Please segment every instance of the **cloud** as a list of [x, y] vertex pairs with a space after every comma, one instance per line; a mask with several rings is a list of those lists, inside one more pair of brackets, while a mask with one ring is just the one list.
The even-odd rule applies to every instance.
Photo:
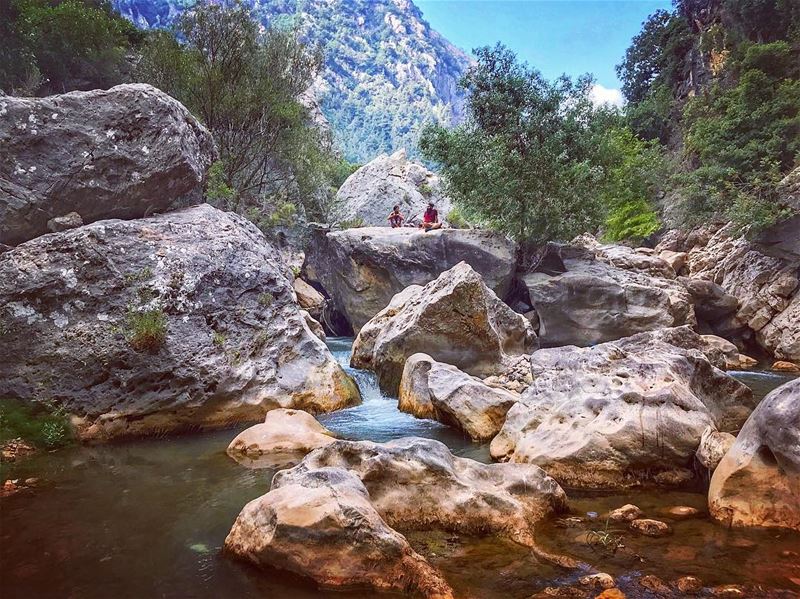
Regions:
[[622, 107], [625, 103], [624, 97], [619, 89], [610, 89], [598, 84], [594, 84], [590, 92], [590, 98], [595, 106], [608, 105], [618, 107]]

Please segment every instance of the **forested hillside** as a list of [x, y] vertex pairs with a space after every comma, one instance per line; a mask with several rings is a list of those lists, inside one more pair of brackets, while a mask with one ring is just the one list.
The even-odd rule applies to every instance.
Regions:
[[[458, 120], [462, 114], [463, 98], [456, 84], [469, 62], [466, 55], [429, 27], [416, 6], [408, 0], [337, 0], [329, 2], [315, 2], [300, 0], [246, 0], [245, 4], [262, 25], [297, 29], [305, 43], [320, 46], [325, 56], [325, 67], [318, 82], [317, 94], [320, 98], [323, 112], [332, 125], [336, 140], [348, 159], [359, 162], [368, 160], [381, 153], [404, 148], [414, 155], [420, 130], [425, 123], [433, 122], [446, 125]], [[185, 9], [196, 5], [195, 0], [113, 0], [113, 6], [140, 28], [169, 27]]]
[[677, 163], [673, 197], [680, 200], [668, 206], [677, 221], [702, 222], [713, 216], [731, 219], [742, 227], [762, 228], [791, 215], [792, 207], [782, 203], [775, 192], [780, 180], [797, 165], [800, 149], [800, 4], [793, 0], [677, 0], [674, 11], [659, 11], [650, 16], [632, 43], [618, 69], [627, 101], [628, 126], [642, 139], [661, 141]]

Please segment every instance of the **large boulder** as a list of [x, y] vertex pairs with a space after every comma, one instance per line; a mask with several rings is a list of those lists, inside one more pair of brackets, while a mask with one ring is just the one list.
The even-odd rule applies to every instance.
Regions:
[[[800, 282], [798, 275], [799, 259], [791, 259], [790, 254], [767, 255], [763, 246], [734, 235], [730, 224], [722, 227], [706, 227], [687, 232], [674, 230], [665, 235], [657, 249], [683, 251], [688, 254], [687, 269], [691, 280], [707, 281], [738, 300], [737, 307], [732, 313], [711, 324], [715, 333], [731, 340], [741, 347], [756, 343], [769, 353], [782, 360], [800, 361]], [[797, 239], [796, 229], [791, 233]]]
[[653, 276], [641, 270], [621, 268], [598, 258], [593, 250], [577, 246], [548, 244], [534, 269], [524, 276], [523, 280], [539, 322], [539, 335], [541, 344], [546, 347], [569, 345], [586, 346], [622, 338], [644, 331], [696, 323], [691, 297], [684, 287], [677, 280]]
[[708, 499], [711, 516], [729, 526], [758, 526], [787, 528], [800, 531], [800, 378], [780, 386], [764, 398], [741, 429], [733, 445], [718, 465], [711, 480]]
[[516, 267], [516, 245], [502, 235], [488, 231], [447, 229], [425, 232], [417, 229], [403, 228], [372, 227], [330, 232], [322, 228], [314, 232], [306, 256], [305, 272], [310, 282], [318, 283], [333, 301], [336, 308], [347, 320], [355, 332], [387, 305], [394, 295], [411, 285], [424, 285], [435, 279], [443, 272], [464, 261], [483, 277], [486, 284], [503, 300], [509, 295]]
[[429, 202], [434, 202], [441, 220], [445, 220], [451, 208], [450, 200], [443, 192], [440, 178], [422, 165], [408, 160], [404, 149], [390, 155], [382, 154], [357, 170], [344, 182], [337, 193], [331, 216], [335, 222], [359, 222], [365, 226], [388, 226], [387, 218], [394, 205], [399, 205], [401, 213], [408, 219], [415, 216], [418, 224]]
[[281, 569], [309, 578], [324, 588], [368, 587], [376, 590], [410, 593], [432, 599], [452, 599], [452, 592], [440, 574], [412, 549], [405, 538], [386, 524], [370, 501], [369, 493], [356, 475], [340, 468], [332, 467], [299, 472], [284, 471], [283, 475], [273, 483], [271, 491], [247, 504], [237, 518], [225, 541], [225, 551], [258, 567]]
[[0, 255], [0, 321], [4, 333], [0, 351], [0, 396], [32, 400], [53, 400], [80, 418], [79, 431], [87, 438], [105, 438], [228, 425], [232, 422], [261, 420], [268, 410], [282, 406], [319, 412], [337, 409], [358, 401], [358, 390], [321, 341], [309, 329], [294, 298], [290, 276], [276, 259], [277, 253], [255, 226], [237, 215], [202, 205], [146, 219], [101, 221], [68, 231], [39, 237]]
[[302, 462], [292, 469], [279, 472], [273, 484], [280, 486], [302, 473], [310, 473], [331, 468], [344, 468], [356, 474], [367, 488], [371, 502], [389, 525], [402, 531], [440, 529], [465, 534], [491, 534], [501, 536], [532, 548], [536, 548], [534, 531], [539, 522], [554, 513], [566, 510], [566, 495], [559, 485], [541, 469], [531, 464], [483, 464], [470, 459], [455, 457], [443, 443], [434, 440], [409, 437], [384, 443], [339, 441], [310, 453]]
[[309, 452], [334, 442], [335, 438], [334, 434], [323, 426], [311, 415], [301, 410], [279, 408], [268, 412], [263, 423], [253, 425], [237, 435], [227, 448], [227, 453], [239, 462], [249, 466], [263, 467], [296, 463]]
[[136, 218], [200, 200], [206, 171], [217, 155], [210, 134], [179, 102], [154, 87], [143, 84], [125, 84], [107, 90], [79, 91], [42, 98], [19, 98], [4, 96], [0, 98], [0, 217], [0, 243], [14, 245], [49, 232], [48, 221], [75, 212], [86, 223], [109, 218]]
[[487, 440], [492, 438], [500, 431], [508, 411], [520, 398], [519, 394], [488, 385], [478, 378], [469, 375], [450, 365], [435, 361], [430, 356], [420, 353], [412, 356], [406, 361], [400, 386], [398, 408], [421, 418], [428, 418], [459, 427], [474, 440]]
[[535, 348], [536, 337], [527, 319], [509, 308], [484, 283], [480, 275], [463, 261], [423, 287], [414, 286], [395, 297], [388, 306], [363, 327], [354, 343], [351, 363], [353, 367], [376, 371], [381, 388], [390, 394], [397, 395], [405, 361], [414, 353], [425, 352], [436, 360], [453, 365], [473, 375], [488, 376], [499, 372], [509, 357], [527, 353]]
[[438, 529], [463, 534], [490, 534], [508, 538], [531, 549], [536, 556], [564, 567], [576, 567], [574, 560], [542, 551], [535, 543], [535, 528], [543, 518], [566, 511], [566, 495], [556, 482], [536, 466], [528, 464], [485, 464], [453, 456], [444, 444], [430, 439], [405, 438], [385, 443], [338, 441], [309, 454], [296, 467], [276, 473], [269, 493], [253, 501], [242, 510], [226, 540], [226, 551], [259, 566], [288, 570], [315, 580], [319, 585], [332, 587], [363, 586], [443, 598], [451, 596], [451, 591], [440, 575], [409, 547], [407, 541], [392, 528], [406, 531]]
[[747, 417], [754, 404], [752, 393], [748, 388], [712, 365], [702, 352], [668, 343], [669, 338], [698, 336], [686, 328], [643, 333], [590, 348], [565, 347], [539, 350], [531, 355], [532, 383], [507, 414], [504, 426], [491, 443], [490, 452], [495, 459], [536, 463], [560, 482], [569, 486], [613, 488], [652, 482], [663, 484], [681, 484], [690, 479], [693, 458], [706, 428], [712, 426], [721, 431], [735, 430]]

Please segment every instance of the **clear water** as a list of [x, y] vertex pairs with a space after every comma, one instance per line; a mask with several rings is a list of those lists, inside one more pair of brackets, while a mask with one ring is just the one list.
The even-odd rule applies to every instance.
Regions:
[[[262, 572], [223, 557], [220, 551], [227, 532], [244, 503], [268, 491], [273, 469], [247, 469], [226, 456], [225, 447], [244, 425], [232, 430], [95, 447], [79, 447], [51, 454], [41, 454], [3, 470], [1, 478], [39, 478], [37, 487], [0, 500], [0, 595], [1, 599], [76, 598], [84, 599], [203, 598], [270, 598], [283, 599], [375, 597], [371, 592], [324, 592], [279, 572]], [[538, 536], [545, 548], [573, 555], [615, 576], [628, 597], [647, 597], [634, 580], [639, 573], [654, 573], [667, 580], [692, 573], [710, 584], [736, 583], [763, 586], [756, 596], [795, 597], [800, 593], [800, 566], [781, 554], [785, 551], [800, 551], [800, 535], [760, 531], [729, 531], [703, 518], [673, 523], [675, 534], [663, 540], [626, 536], [627, 550], [611, 557], [595, 554], [585, 543], [586, 531], [603, 525], [588, 519], [577, 528], [562, 528], [555, 520], [542, 526]], [[568, 576], [536, 561], [524, 548], [498, 539], [457, 537], [434, 532], [407, 534], [413, 546], [443, 571], [460, 598], [525, 598], [546, 586], [574, 583], [575, 575]], [[396, 411], [396, 401], [381, 395], [371, 374], [354, 371], [365, 400], [362, 405], [319, 418], [342, 437], [382, 441], [412, 434], [442, 440], [457, 454], [488, 462], [488, 449], [435, 422], [420, 420]], [[689, 493], [662, 493], [621, 496], [571, 496], [573, 514], [601, 513], [631, 501], [657, 517], [665, 506], [690, 505], [704, 509], [704, 495]], [[736, 374], [761, 395], [789, 378], [766, 373]], [[348, 364], [351, 340], [333, 339], [328, 343], [342, 364]]]

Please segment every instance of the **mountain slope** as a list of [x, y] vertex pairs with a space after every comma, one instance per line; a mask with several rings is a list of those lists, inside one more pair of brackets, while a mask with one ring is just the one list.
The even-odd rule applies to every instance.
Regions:
[[[321, 98], [322, 110], [332, 126], [339, 146], [350, 160], [366, 161], [381, 153], [404, 148], [414, 156], [420, 128], [427, 122], [450, 123], [461, 119], [464, 101], [456, 83], [469, 64], [469, 57], [428, 26], [419, 10], [410, 0], [244, 0], [263, 25], [297, 27], [306, 42], [323, 45], [327, 65], [317, 84], [317, 94]], [[191, 8], [197, 0], [113, 0], [114, 7], [123, 15], [142, 28], [167, 27], [183, 11]]]

